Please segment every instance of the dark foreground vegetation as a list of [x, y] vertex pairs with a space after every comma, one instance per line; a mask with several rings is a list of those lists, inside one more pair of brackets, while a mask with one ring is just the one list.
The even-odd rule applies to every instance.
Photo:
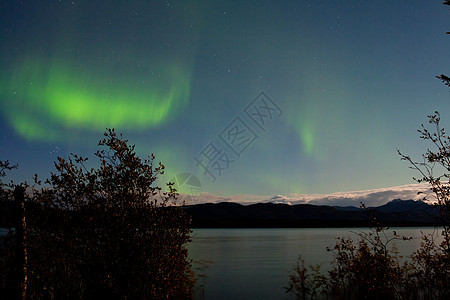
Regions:
[[305, 262], [300, 255], [289, 278], [289, 285], [286, 289], [286, 293], [294, 293], [298, 299], [450, 299], [450, 288], [448, 284], [450, 277], [450, 258], [447, 239], [441, 243], [437, 243], [432, 236], [424, 236], [420, 248], [407, 259], [400, 257], [391, 242], [397, 239], [408, 239], [408, 237], [399, 237], [396, 232], [385, 227], [373, 227], [371, 232], [367, 234], [361, 233], [359, 241], [346, 238], [338, 238], [336, 245], [327, 251], [332, 251], [334, 255], [331, 270], [326, 273], [321, 272], [320, 265], [306, 267]]
[[[180, 207], [173, 205], [177, 195], [169, 182], [167, 193], [154, 185], [158, 175], [163, 173], [165, 167], [160, 163], [155, 165], [153, 155], [143, 162], [134, 152], [134, 148], [112, 130], [108, 130], [99, 144], [103, 149], [96, 153], [100, 164], [97, 169], [86, 169], [86, 159], [73, 154], [68, 160], [61, 158], [55, 164], [57, 171], [42, 186], [36, 176], [34, 185], [1, 183], [1, 227], [10, 229], [7, 236], [0, 241], [0, 293], [2, 299], [184, 299], [192, 297], [193, 279], [185, 245], [190, 239], [190, 219]], [[17, 167], [6, 161], [0, 161], [0, 179], [9, 171]]]

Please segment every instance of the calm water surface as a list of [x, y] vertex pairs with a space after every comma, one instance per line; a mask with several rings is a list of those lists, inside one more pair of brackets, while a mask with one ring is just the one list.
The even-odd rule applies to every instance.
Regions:
[[[322, 228], [280, 229], [195, 229], [193, 233], [193, 241], [188, 246], [190, 258], [194, 261], [193, 268], [202, 268], [197, 274], [205, 276], [199, 279], [199, 285], [203, 285], [203, 289], [199, 289], [196, 295], [196, 299], [293, 299], [286, 296], [284, 288], [288, 285], [288, 277], [299, 254], [304, 258], [306, 264], [322, 264], [323, 269], [329, 268], [329, 262], [332, 257], [332, 253], [326, 251], [326, 246], [331, 248], [335, 245], [336, 237], [350, 237], [357, 241], [357, 232], [368, 232], [368, 229], [348, 228]], [[413, 237], [411, 241], [396, 240], [394, 243], [401, 255], [407, 256], [420, 246], [421, 232], [438, 235], [437, 231], [432, 228], [394, 228], [399, 235]], [[392, 230], [387, 235], [392, 237]]]

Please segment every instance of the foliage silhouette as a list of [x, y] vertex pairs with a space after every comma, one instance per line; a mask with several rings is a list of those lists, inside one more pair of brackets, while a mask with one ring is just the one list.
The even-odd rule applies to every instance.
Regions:
[[101, 164], [97, 169], [85, 167], [87, 159], [74, 154], [67, 159], [59, 158], [55, 165], [57, 171], [43, 184], [35, 177], [35, 186], [27, 194], [27, 205], [28, 285], [28, 297], [39, 299], [88, 299], [95, 298], [126, 299], [184, 299], [191, 298], [194, 284], [185, 244], [190, 241], [190, 219], [176, 203], [177, 194], [172, 183], [168, 183], [168, 192], [164, 192], [156, 183], [157, 177], [165, 171], [161, 163], [156, 164], [154, 154], [142, 161], [127, 141], [110, 128], [98, 144], [103, 148], [95, 153]]
[[449, 256], [445, 249], [446, 242], [437, 245], [432, 235], [424, 236], [420, 247], [409, 259], [405, 260], [399, 255], [395, 247], [390, 243], [398, 239], [406, 240], [411, 238], [398, 236], [396, 232], [382, 226], [375, 226], [367, 233], [359, 233], [360, 238], [357, 242], [350, 238], [337, 238], [336, 244], [333, 249], [326, 249], [333, 252], [333, 259], [331, 263], [331, 269], [325, 274], [321, 273], [320, 266], [305, 267], [304, 262], [300, 257], [289, 278], [289, 286], [285, 292], [295, 294], [298, 299], [319, 299], [323, 298], [342, 299], [450, 299], [450, 288], [448, 284], [450, 271]]

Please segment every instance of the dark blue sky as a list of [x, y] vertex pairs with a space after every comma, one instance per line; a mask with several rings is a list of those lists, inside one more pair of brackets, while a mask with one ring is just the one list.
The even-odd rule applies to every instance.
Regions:
[[261, 196], [311, 194], [376, 189], [409, 184], [414, 173], [397, 157], [396, 148], [417, 156], [428, 147], [418, 138], [416, 130], [435, 109], [441, 112], [444, 125], [450, 124], [449, 90], [434, 77], [450, 71], [448, 56], [450, 37], [444, 33], [450, 29], [449, 9], [438, 1], [140, 1], [1, 1], [0, 3], [0, 36], [2, 43], [0, 61], [0, 159], [19, 163], [19, 168], [10, 175], [15, 180], [29, 180], [34, 173], [47, 177], [57, 156], [67, 157], [72, 151], [89, 157], [94, 167], [96, 146], [105, 128], [114, 127], [133, 143], [142, 157], [153, 152], [167, 167], [166, 182], [181, 172], [194, 173], [200, 181], [204, 192], [222, 196], [250, 195]]

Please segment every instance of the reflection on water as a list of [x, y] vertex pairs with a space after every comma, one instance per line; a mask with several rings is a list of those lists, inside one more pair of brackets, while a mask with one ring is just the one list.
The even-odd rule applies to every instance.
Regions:
[[[194, 262], [194, 269], [201, 268], [195, 272], [201, 275], [197, 284], [204, 287], [196, 294], [196, 299], [293, 299], [286, 296], [284, 288], [287, 284], [289, 274], [299, 254], [304, 258], [306, 264], [322, 264], [323, 269], [329, 268], [329, 262], [332, 257], [332, 253], [326, 251], [326, 246], [331, 248], [335, 245], [336, 237], [350, 237], [358, 241], [357, 232], [368, 232], [368, 229], [342, 228], [335, 228], [267, 229], [195, 229], [193, 233], [193, 242], [188, 245], [189, 255]], [[421, 232], [438, 235], [437, 231], [432, 228], [394, 228], [399, 236], [412, 236], [412, 241], [395, 240], [394, 244], [401, 256], [408, 256], [421, 245]], [[388, 238], [392, 236], [392, 231], [387, 231]]]

